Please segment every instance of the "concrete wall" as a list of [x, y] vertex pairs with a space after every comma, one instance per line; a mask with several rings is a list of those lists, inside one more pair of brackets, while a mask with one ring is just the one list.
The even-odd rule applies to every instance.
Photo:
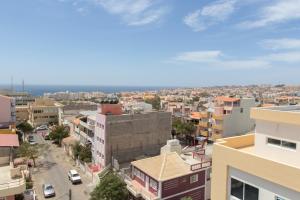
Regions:
[[[252, 107], [255, 107], [255, 100], [253, 99], [241, 99], [240, 106], [238, 107], [233, 107], [232, 112], [232, 113], [228, 115], [224, 115], [223, 124], [223, 137], [228, 137], [243, 134], [243, 133], [247, 133], [254, 129], [254, 120], [250, 118], [250, 111]], [[241, 112], [241, 107], [243, 110], [243, 112]]]
[[108, 159], [107, 163], [111, 154], [113, 156], [120, 162], [132, 161], [135, 158], [142, 155], [155, 155], [159, 154], [161, 147], [166, 144], [167, 140], [170, 139], [171, 131], [171, 113], [163, 112], [149, 112], [151, 113], [129, 115], [113, 116], [107, 116], [106, 133], [106, 155]]
[[[256, 133], [255, 142], [255, 152], [259, 155], [282, 162], [284, 162], [296, 166], [300, 166], [300, 136], [299, 132], [300, 128], [300, 125], [296, 125], [283, 123], [270, 122], [261, 120], [256, 120], [256, 126], [255, 135]], [[286, 148], [278, 146], [267, 144], [267, 137], [293, 142], [297, 144], [296, 150]]]
[[151, 112], [147, 113], [130, 115], [107, 115], [97, 114], [96, 118], [95, 139], [95, 154], [104, 153], [104, 160], [97, 154], [95, 161], [103, 166], [109, 165], [112, 156], [120, 162], [132, 161], [136, 157], [144, 155], [158, 155], [161, 147], [166, 144], [166, 140], [170, 139], [171, 129], [171, 113], [163, 112]]
[[2, 122], [3, 123], [15, 123], [16, 119], [15, 112], [15, 102], [14, 98], [4, 96], [0, 95], [0, 126]]

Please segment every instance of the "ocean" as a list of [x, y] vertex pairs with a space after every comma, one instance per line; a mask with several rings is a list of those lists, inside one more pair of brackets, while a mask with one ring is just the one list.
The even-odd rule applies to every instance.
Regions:
[[[41, 96], [45, 93], [63, 92], [67, 91], [72, 92], [100, 92], [109, 93], [128, 92], [132, 92], [139, 91], [137, 92], [148, 91], [155, 91], [163, 89], [170, 89], [175, 87], [167, 87], [135, 86], [78, 86], [56, 85], [25, 85], [24, 90], [34, 96]], [[20, 85], [15, 85], [14, 87], [14, 91], [22, 91], [22, 86]], [[10, 89], [12, 87], [8, 85], [0, 85], [0, 90], [6, 89]]]

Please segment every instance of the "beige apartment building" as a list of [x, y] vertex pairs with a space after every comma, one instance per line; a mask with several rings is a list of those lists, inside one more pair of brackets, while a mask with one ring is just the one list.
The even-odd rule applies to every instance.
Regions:
[[235, 137], [220, 139], [214, 145], [213, 149], [212, 186], [212, 190], [211, 194], [212, 200], [245, 200], [249, 199], [254, 200], [300, 200], [300, 158], [300, 106], [285, 106], [282, 107], [255, 108], [251, 110], [251, 118], [255, 119], [256, 123], [256, 127], [254, 133]]
[[63, 110], [62, 112], [63, 105], [56, 102], [50, 99], [44, 98], [39, 98], [35, 100], [35, 102], [29, 104], [28, 113], [29, 111], [29, 123], [30, 123], [35, 127], [46, 124], [53, 123], [57, 123], [55, 124], [61, 123], [62, 116]]
[[16, 106], [16, 121], [17, 125], [23, 122], [25, 122], [29, 120], [29, 116], [28, 107], [27, 105], [18, 105], [20, 106]]
[[207, 109], [207, 113], [201, 113], [201, 118], [199, 123], [200, 133], [203, 136], [207, 136], [211, 139], [215, 141], [216, 139], [238, 135], [247, 133], [254, 129], [254, 120], [250, 118], [250, 112], [251, 108], [256, 107], [255, 98], [237, 98], [221, 96], [216, 98], [213, 104]]

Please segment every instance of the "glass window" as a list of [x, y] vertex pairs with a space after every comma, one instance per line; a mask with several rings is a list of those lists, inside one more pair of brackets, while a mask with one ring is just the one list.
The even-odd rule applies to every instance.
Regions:
[[275, 200], [287, 200], [283, 198], [278, 196], [275, 196]]
[[190, 183], [194, 183], [198, 181], [198, 174], [193, 174], [195, 175], [190, 176]]
[[288, 148], [292, 149], [296, 149], [296, 143], [286, 141], [282, 141], [282, 146]]
[[260, 191], [256, 188], [247, 184], [245, 184], [245, 193], [244, 200], [258, 200], [259, 192]]
[[269, 138], [267, 138], [267, 141], [269, 144], [276, 145], [280, 146], [281, 145], [281, 141], [277, 139]]
[[243, 182], [237, 180], [233, 178], [231, 178], [231, 195], [241, 200], [243, 200]]

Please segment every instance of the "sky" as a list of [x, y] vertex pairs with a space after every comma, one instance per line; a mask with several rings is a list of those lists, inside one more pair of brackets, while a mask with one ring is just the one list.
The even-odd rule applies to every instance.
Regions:
[[2, 0], [0, 9], [0, 84], [10, 84], [12, 75], [15, 84], [20, 84], [24, 78], [26, 84], [47, 85], [112, 85], [135, 86], [192, 86], [239, 85], [271, 83], [300, 84], [300, 0], [28, 0], [24, 1], [16, 0]]

